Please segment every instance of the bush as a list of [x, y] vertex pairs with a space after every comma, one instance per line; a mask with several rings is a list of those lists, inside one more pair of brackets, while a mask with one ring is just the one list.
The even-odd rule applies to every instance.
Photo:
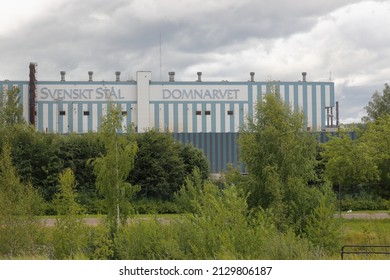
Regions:
[[366, 193], [362, 193], [354, 196], [349, 195], [341, 199], [341, 210], [344, 211], [352, 210], [356, 211], [363, 210], [389, 210], [390, 208], [390, 201], [382, 198], [378, 196], [372, 195]]
[[131, 203], [135, 211], [135, 213], [142, 214], [174, 214], [181, 213], [177, 204], [171, 201], [167, 201], [156, 199], [150, 199], [142, 198], [144, 199], [137, 200]]

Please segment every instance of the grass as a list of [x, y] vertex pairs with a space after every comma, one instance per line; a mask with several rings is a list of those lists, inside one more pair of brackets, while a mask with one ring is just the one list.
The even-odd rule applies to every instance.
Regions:
[[[341, 222], [342, 224], [343, 242], [344, 245], [383, 245], [390, 246], [390, 219], [342, 219]], [[390, 259], [390, 255], [375, 254], [370, 256], [369, 257], [371, 259]], [[368, 258], [367, 255], [348, 255], [348, 259], [364, 259]], [[386, 249], [386, 248], [380, 251], [390, 252], [390, 248]]]

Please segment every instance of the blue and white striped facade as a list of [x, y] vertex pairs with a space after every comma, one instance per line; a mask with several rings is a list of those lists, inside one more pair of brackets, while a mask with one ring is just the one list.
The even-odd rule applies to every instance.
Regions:
[[152, 73], [147, 71], [139, 71], [136, 81], [90, 81], [35, 81], [35, 103], [30, 107], [30, 83], [26, 81], [0, 81], [0, 91], [6, 91], [14, 86], [19, 88], [20, 101], [23, 106], [25, 120], [29, 120], [31, 108], [35, 108], [35, 126], [38, 131], [50, 133], [84, 133], [98, 130], [102, 118], [107, 110], [107, 103], [111, 101], [120, 105], [123, 117], [122, 130], [133, 125], [138, 133], [154, 128], [160, 131], [170, 131], [178, 142], [191, 143], [204, 151], [209, 160], [211, 173], [224, 171], [229, 163], [244, 168], [239, 162], [237, 142], [239, 129], [248, 115], [252, 115], [257, 101], [262, 99], [266, 93], [274, 92], [295, 111], [302, 109], [306, 118], [306, 125], [309, 131], [323, 131], [329, 128], [327, 121], [329, 110], [335, 106], [334, 82], [308, 82], [304, 81], [292, 82], [257, 82], [253, 81], [239, 82], [200, 82], [152, 81], [151, 77]]
[[[160, 131], [167, 131], [175, 133], [229, 133], [238, 132], [247, 115], [251, 115], [257, 102], [268, 92], [275, 92], [285, 103], [290, 105], [294, 110], [302, 109], [306, 117], [306, 125], [310, 131], [321, 131], [326, 129], [326, 108], [335, 106], [334, 87], [333, 82], [227, 82], [163, 82], [151, 81], [151, 72], [137, 72], [137, 81], [76, 81], [36, 82], [36, 127], [38, 131], [53, 133], [82, 133], [98, 130], [102, 116], [106, 113], [108, 99], [122, 107], [123, 121], [123, 129], [133, 124], [139, 133], [154, 127]], [[26, 120], [29, 112], [28, 82], [13, 82], [5, 81], [0, 83], [3, 90], [13, 86], [19, 87]]]

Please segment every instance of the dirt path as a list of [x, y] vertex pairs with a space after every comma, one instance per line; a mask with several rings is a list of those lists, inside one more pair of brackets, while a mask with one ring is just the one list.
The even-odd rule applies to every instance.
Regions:
[[[342, 218], [347, 219], [389, 219], [390, 217], [390, 216], [389, 212], [366, 213], [358, 212], [354, 213], [352, 212], [350, 213], [342, 213]], [[102, 220], [101, 218], [85, 218], [83, 219], [86, 225], [92, 226], [96, 226], [100, 224]], [[56, 219], [54, 218], [45, 218], [47, 219], [42, 219], [41, 222], [48, 227], [52, 227], [55, 225]], [[165, 223], [169, 222], [169, 219], [163, 218], [158, 218], [158, 222]], [[339, 214], [335, 214], [335, 217], [339, 217]], [[146, 218], [141, 218], [144, 219]]]

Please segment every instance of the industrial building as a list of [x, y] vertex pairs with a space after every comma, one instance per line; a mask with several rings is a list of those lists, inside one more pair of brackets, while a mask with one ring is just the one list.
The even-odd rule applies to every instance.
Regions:
[[248, 81], [203, 81], [201, 72], [196, 73], [194, 81], [175, 81], [175, 72], [169, 72], [166, 81], [153, 81], [151, 71], [138, 71], [135, 80], [121, 80], [121, 72], [116, 72], [111, 81], [94, 81], [93, 72], [89, 71], [85, 81], [67, 81], [65, 71], [60, 71], [59, 81], [38, 81], [36, 75], [36, 63], [30, 63], [29, 81], [0, 81], [0, 90], [6, 91], [12, 87], [19, 87], [20, 101], [23, 105], [25, 119], [35, 126], [38, 131], [49, 133], [84, 133], [98, 130], [101, 120], [107, 109], [107, 103], [111, 101], [120, 105], [123, 117], [122, 129], [134, 125], [135, 131], [141, 133], [153, 128], [162, 132], [167, 131], [172, 133], [176, 139], [186, 143], [190, 142], [204, 150], [210, 161], [212, 172], [219, 172], [225, 169], [228, 163], [238, 164], [237, 145], [237, 134], [247, 115], [252, 115], [256, 104], [266, 93], [274, 92], [294, 110], [302, 109], [306, 118], [307, 131], [327, 131], [336, 127], [338, 118], [333, 82], [321, 82], [307, 81], [305, 71], [298, 81], [256, 81], [254, 72], [249, 73]]

